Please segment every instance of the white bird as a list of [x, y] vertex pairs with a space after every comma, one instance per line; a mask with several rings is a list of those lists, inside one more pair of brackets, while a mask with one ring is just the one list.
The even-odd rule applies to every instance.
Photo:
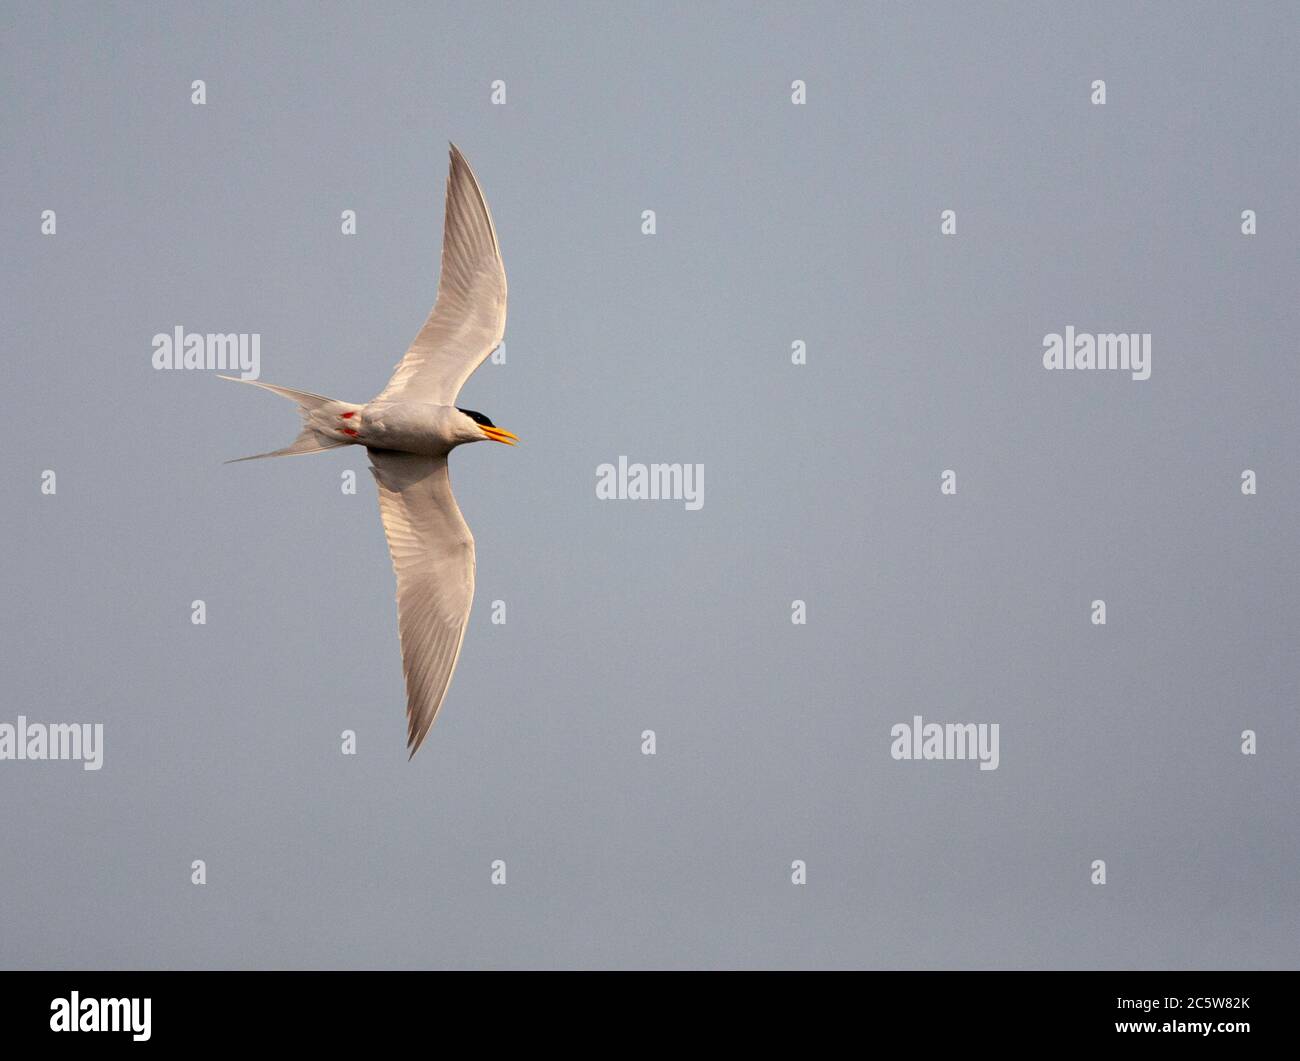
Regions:
[[450, 488], [447, 455], [457, 445], [488, 439], [513, 446], [519, 439], [480, 413], [455, 406], [458, 393], [470, 375], [502, 341], [506, 319], [507, 285], [495, 231], [485, 198], [467, 161], [452, 143], [446, 198], [441, 271], [434, 307], [383, 391], [369, 403], [353, 404], [258, 381], [221, 377], [251, 383], [296, 401], [305, 424], [300, 434], [287, 448], [239, 460], [313, 453], [347, 445], [366, 445], [378, 487], [380, 510], [396, 575], [399, 633], [407, 696], [408, 745], [412, 758], [427, 734], [445, 698], [458, 659], [473, 598], [476, 546]]

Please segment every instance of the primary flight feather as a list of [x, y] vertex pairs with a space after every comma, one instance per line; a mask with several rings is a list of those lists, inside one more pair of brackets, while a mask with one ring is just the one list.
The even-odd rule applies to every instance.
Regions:
[[380, 511], [397, 581], [398, 624], [407, 696], [408, 747], [412, 756], [424, 740], [447, 693], [462, 644], [474, 593], [475, 543], [451, 492], [447, 456], [454, 446], [485, 439], [514, 445], [518, 438], [478, 412], [457, 408], [454, 402], [466, 380], [502, 341], [506, 318], [506, 278], [488, 205], [468, 162], [453, 143], [447, 185], [441, 269], [435, 305], [383, 391], [369, 403], [353, 404], [252, 380], [244, 380], [296, 401], [305, 425], [290, 446], [257, 457], [297, 455], [357, 444], [367, 446], [378, 490]]

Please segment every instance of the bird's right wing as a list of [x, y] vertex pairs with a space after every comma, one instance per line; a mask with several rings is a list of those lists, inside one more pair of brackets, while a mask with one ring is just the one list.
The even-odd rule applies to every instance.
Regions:
[[380, 509], [396, 575], [399, 631], [407, 695], [408, 745], [412, 757], [423, 741], [445, 697], [459, 655], [474, 593], [475, 548], [473, 538], [452, 495], [446, 459], [371, 449], [372, 472], [378, 485]]
[[465, 381], [503, 339], [506, 319], [506, 277], [486, 200], [468, 163], [453, 143], [447, 183], [441, 269], [437, 294], [433, 310], [376, 401], [402, 400], [452, 405]]

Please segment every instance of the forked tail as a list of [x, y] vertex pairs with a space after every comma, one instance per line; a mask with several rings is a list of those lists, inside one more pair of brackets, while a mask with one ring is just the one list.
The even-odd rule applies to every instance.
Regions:
[[303, 420], [303, 428], [293, 442], [279, 450], [226, 461], [230, 463], [270, 457], [298, 455], [318, 452], [354, 443], [355, 439], [334, 425], [361, 409], [361, 405], [338, 401], [319, 395], [250, 379], [246, 380], [238, 377], [221, 376], [222, 379], [253, 384], [296, 402]]

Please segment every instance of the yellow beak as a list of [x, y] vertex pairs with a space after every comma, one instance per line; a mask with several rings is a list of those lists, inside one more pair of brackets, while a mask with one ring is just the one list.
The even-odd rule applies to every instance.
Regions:
[[486, 437], [493, 441], [513, 446], [519, 441], [516, 435], [509, 431], [495, 426], [480, 425], [481, 429]]

